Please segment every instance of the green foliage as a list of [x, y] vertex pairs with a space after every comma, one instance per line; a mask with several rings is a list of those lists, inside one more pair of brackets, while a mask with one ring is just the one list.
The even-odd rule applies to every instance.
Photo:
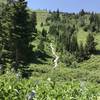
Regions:
[[52, 12], [50, 18], [51, 22], [56, 21], [54, 22], [60, 21], [60, 13], [58, 8], [57, 11]]
[[85, 46], [84, 47], [83, 42], [81, 42], [79, 48], [76, 53], [76, 58], [77, 58], [79, 62], [89, 59], [91, 54], [95, 54], [96, 52], [96, 47], [97, 43], [95, 42], [93, 34], [91, 33], [92, 34], [88, 34]]
[[[74, 62], [77, 62], [76, 57], [75, 59], [75, 55], [74, 57], [71, 53], [67, 52], [65, 52], [61, 54], [60, 61], [61, 61], [67, 65], [65, 66], [71, 66], [72, 65], [73, 67]], [[77, 66], [76, 64], [75, 66]]]
[[0, 63], [3, 64], [3, 70], [7, 67], [5, 67], [7, 62], [8, 63], [11, 61], [9, 60], [10, 56], [9, 58], [10, 52], [10, 28], [12, 27], [11, 18], [10, 18], [12, 14], [13, 10], [12, 12], [13, 9], [10, 9], [10, 3], [6, 3], [8, 4], [1, 4], [2, 9], [0, 13], [0, 49], [1, 57], [0, 58], [1, 62]]
[[85, 54], [84, 55], [85, 52], [84, 47], [82, 42], [81, 41], [79, 48], [79, 49], [76, 53], [76, 57], [78, 60], [80, 62], [84, 60]]
[[84, 14], [85, 16], [85, 12], [83, 8], [79, 13], [79, 15], [83, 16]]
[[0, 17], [0, 43], [2, 55], [0, 58], [1, 58], [1, 63], [3, 63], [3, 65], [6, 65], [6, 63], [9, 63], [13, 65], [17, 68], [20, 63], [23, 64], [28, 64], [26, 63], [30, 62], [32, 56], [32, 52], [33, 46], [32, 47], [31, 42], [33, 42], [35, 35], [34, 33], [36, 33], [36, 14], [34, 12], [31, 14], [29, 14], [27, 7], [27, 2], [24, 1], [26, 0], [21, 1], [19, 0], [17, 1], [9, 1], [3, 6]]
[[13, 52], [12, 50], [13, 54], [13, 56], [16, 58], [12, 58], [16, 61], [16, 64], [20, 63], [21, 60], [24, 64], [25, 63], [27, 62], [29, 58], [27, 57], [31, 54], [28, 54], [32, 51], [31, 48], [32, 50], [32, 45], [30, 45], [30, 42], [34, 41], [33, 40], [33, 32], [34, 32], [32, 28], [35, 28], [31, 25], [31, 21], [27, 20], [29, 19], [29, 15], [27, 9], [27, 2], [26, 4], [25, 0], [21, 1], [17, 1], [14, 6], [14, 15], [12, 17], [12, 21], [13, 27], [11, 31], [11, 38], [10, 38], [12, 43], [14, 44], [11, 45]]
[[34, 34], [34, 36], [36, 32], [37, 34], [37, 27], [36, 29], [37, 21], [37, 17], [36, 12], [32, 12], [29, 16], [31, 17], [30, 20], [30, 25], [32, 26], [29, 27], [30, 29]]
[[40, 40], [38, 45], [38, 49], [42, 52], [45, 52], [45, 43], [47, 40], [47, 32], [43, 27], [41, 34], [39, 38]]
[[43, 27], [43, 23], [41, 23], [41, 27]]
[[91, 32], [96, 32], [94, 31], [99, 32], [100, 24], [100, 16], [99, 18], [98, 14], [96, 14], [92, 13], [90, 16], [89, 21], [90, 19], [90, 28]]
[[88, 50], [86, 51], [90, 53], [89, 54], [95, 53], [96, 49], [96, 44], [94, 40], [94, 37], [92, 33], [88, 34], [88, 35], [86, 43], [86, 47], [84, 47]]
[[[27, 3], [23, 0], [17, 0], [17, 2], [10, 2], [1, 6], [0, 13], [0, 64], [4, 70], [0, 70], [0, 73], [7, 73], [0, 76], [0, 100], [24, 100], [28, 98], [29, 94], [33, 93], [32, 90], [36, 92], [33, 100], [63, 100], [61, 99], [68, 100], [99, 100], [100, 95], [100, 87], [99, 89], [100, 78], [99, 69], [100, 63], [99, 59], [100, 59], [99, 53], [100, 47], [99, 38], [100, 36], [96, 34], [99, 30], [100, 18], [99, 14], [95, 14], [87, 13], [83, 10], [78, 14], [63, 13], [58, 10], [54, 12], [49, 13], [44, 11], [38, 11], [34, 12], [27, 9]], [[59, 55], [58, 66], [57, 68], [53, 70], [53, 61], [51, 55], [50, 42], [54, 43], [56, 50], [57, 54]], [[20, 73], [15, 74], [11, 72], [11, 64], [15, 67], [19, 68]], [[29, 57], [34, 58], [30, 66], [22, 63], [27, 63], [27, 60], [30, 61]], [[92, 33], [88, 35], [88, 31], [95, 32], [95, 37], [94, 37]], [[34, 55], [30, 54], [33, 49], [34, 51]], [[99, 44], [96, 46], [94, 41], [95, 41]], [[96, 53], [98, 55], [90, 55]], [[42, 28], [41, 23], [44, 23]], [[16, 66], [16, 62], [19, 64]], [[36, 29], [36, 24], [38, 29]], [[35, 34], [38, 32], [40, 34]], [[81, 80], [81, 82], [78, 81]], [[16, 55], [17, 52], [17, 57]]]
[[44, 47], [45, 49], [44, 44], [44, 39], [42, 37], [39, 43], [38, 48], [41, 52], [44, 52]]
[[85, 45], [85, 48], [82, 41], [79, 46], [79, 48], [76, 52], [75, 55], [78, 61], [79, 62], [83, 62], [81, 61], [88, 60], [90, 57], [90, 55]]
[[47, 36], [47, 32], [43, 27], [42, 33], [42, 37], [46, 40]]
[[[95, 49], [96, 43], [94, 43], [94, 39], [93, 38], [95, 37], [88, 37], [88, 31], [88, 30], [92, 30], [90, 31], [95, 32], [97, 29], [97, 25], [99, 28], [99, 20], [98, 22], [96, 21], [100, 19], [99, 18], [97, 14], [89, 13], [88, 13], [83, 10], [78, 14], [80, 15], [74, 14], [62, 14], [61, 12], [60, 16], [58, 12], [58, 14], [60, 18], [60, 20], [56, 20], [54, 17], [54, 13], [56, 17], [57, 12], [56, 14], [56, 12], [50, 13], [51, 15], [51, 19], [49, 16], [48, 20], [51, 20], [51, 24], [49, 29], [49, 33], [55, 37], [56, 47], [57, 45], [56, 50], [59, 52], [63, 52], [63, 54], [66, 50], [67, 51], [71, 53], [74, 54], [79, 62], [82, 61], [86, 60], [90, 58], [90, 55], [95, 53], [96, 49], [96, 47]], [[83, 28], [86, 32], [87, 39], [86, 41], [86, 36], [84, 40], [85, 41], [83, 41], [83, 37], [82, 32], [79, 37], [81, 37], [82, 36], [82, 41], [84, 42], [83, 45], [81, 42], [80, 44], [79, 38], [81, 41], [81, 39], [76, 36], [80, 34], [78, 33], [80, 30], [79, 28]], [[89, 48], [91, 49], [91, 54], [90, 51], [90, 50], [87, 49]], [[91, 44], [87, 42], [91, 41]], [[75, 21], [75, 22], [73, 21], [74, 19]], [[94, 48], [95, 50], [92, 50]], [[76, 26], [75, 24], [76, 22]], [[94, 47], [91, 47], [92, 46]]]
[[74, 52], [78, 50], [78, 46], [77, 37], [75, 34], [73, 34], [70, 41], [70, 48], [69, 46], [70, 50], [68, 51]]
[[[39, 100], [51, 100], [55, 99], [59, 100], [64, 99], [64, 100], [66, 99], [71, 100], [75, 99], [73, 100], [90, 100], [88, 99], [95, 100], [100, 100], [98, 99], [99, 97], [99, 86], [95, 86], [95, 83], [94, 85], [83, 81], [77, 82], [71, 81], [73, 82], [61, 82], [63, 83], [56, 82], [50, 78], [49, 78], [45, 81], [29, 79], [29, 80], [22, 79], [18, 79], [14, 74], [13, 78], [11, 73], [8, 74], [1, 77], [0, 78], [0, 99], [7, 100], [11, 99], [14, 100], [28, 100], [26, 99], [30, 97], [28, 96], [32, 96], [32, 99]], [[34, 93], [34, 95], [32, 95], [32, 90]]]

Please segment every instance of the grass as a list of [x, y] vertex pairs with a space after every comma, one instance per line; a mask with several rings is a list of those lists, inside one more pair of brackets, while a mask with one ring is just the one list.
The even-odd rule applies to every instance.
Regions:
[[43, 28], [42, 26], [41, 28], [41, 24], [42, 22], [45, 27], [45, 29], [48, 29], [48, 26], [46, 26], [46, 19], [48, 16], [49, 15], [47, 11], [43, 11], [39, 10], [40, 11], [36, 11], [37, 17], [37, 28], [40, 32]]
[[84, 45], [86, 42], [86, 38], [88, 34], [88, 32], [82, 31], [84, 30], [80, 28], [77, 34], [78, 42], [78, 43], [83, 42]]
[[97, 50], [100, 50], [100, 33], [98, 33], [95, 37], [95, 39], [97, 43], [97, 48], [96, 46]]

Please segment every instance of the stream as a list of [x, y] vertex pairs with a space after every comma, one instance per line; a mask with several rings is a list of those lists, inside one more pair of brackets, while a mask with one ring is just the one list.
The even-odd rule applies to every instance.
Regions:
[[58, 61], [59, 57], [55, 52], [55, 50], [51, 42], [50, 45], [50, 46], [52, 50], [52, 54], [53, 54], [55, 59], [54, 60], [54, 67], [52, 68], [56, 68], [58, 65]]

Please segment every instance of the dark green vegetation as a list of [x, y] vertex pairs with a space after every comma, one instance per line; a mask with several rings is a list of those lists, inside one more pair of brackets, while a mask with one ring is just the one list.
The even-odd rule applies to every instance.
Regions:
[[[59, 10], [53, 12], [49, 11], [50, 12], [44, 11], [32, 11], [27, 8], [27, 2], [24, 0], [17, 0], [19, 1], [12, 0], [8, 0], [8, 2], [4, 1], [5, 2], [0, 3], [0, 75], [0, 100], [24, 100], [29, 97], [28, 93], [32, 93], [32, 89], [37, 93], [33, 93], [34, 100], [100, 100], [100, 55], [100, 14], [86, 12], [83, 10], [77, 14], [60, 12]], [[58, 65], [55, 69], [53, 69], [54, 65], [54, 60], [55, 58], [50, 47], [50, 43], [52, 43], [57, 55], [59, 56]], [[30, 100], [32, 99], [27, 99]]]

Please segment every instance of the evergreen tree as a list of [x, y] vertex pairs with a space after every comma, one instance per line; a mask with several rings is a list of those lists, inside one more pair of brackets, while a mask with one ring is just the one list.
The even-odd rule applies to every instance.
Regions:
[[96, 22], [96, 32], [100, 32], [100, 16], [97, 14], [95, 14], [96, 20], [95, 24]]
[[38, 46], [38, 50], [42, 52], [43, 54], [44, 52], [44, 40], [45, 39], [41, 38]]
[[43, 27], [43, 22], [39, 25], [42, 27]]
[[57, 9], [56, 16], [56, 20], [59, 21], [60, 19], [60, 14], [59, 9]]
[[85, 26], [85, 19], [82, 15], [82, 17], [80, 17], [79, 22], [80, 20], [80, 25], [81, 27]]
[[0, 13], [0, 60], [1, 62], [0, 63], [4, 64], [3, 65], [3, 72], [6, 66], [7, 68], [6, 63], [10, 63], [10, 57], [11, 59], [10, 54], [10, 50], [11, 44], [10, 46], [11, 42], [10, 44], [10, 37], [9, 39], [10, 35], [10, 29], [12, 26], [11, 20], [11, 16], [13, 13], [13, 9], [11, 9], [12, 7], [12, 5], [8, 2], [4, 4], [1, 4], [2, 9]]
[[2, 36], [2, 15], [0, 13], [0, 65], [2, 61], [1, 59], [2, 57], [2, 51], [3, 47], [2, 40], [3, 39]]
[[[11, 47], [13, 59], [13, 61], [17, 62], [16, 63], [16, 67], [18, 67], [19, 63], [21, 63], [26, 64], [30, 59], [32, 55], [31, 56], [32, 51], [32, 47], [31, 43], [33, 40], [35, 28], [36, 23], [34, 23], [33, 21], [34, 25], [32, 25], [32, 21], [30, 21], [29, 12], [28, 14], [27, 6], [27, 2], [24, 0], [17, 0], [14, 4], [14, 15], [13, 13], [12, 20], [13, 26], [11, 30], [10, 38], [11, 42]], [[33, 26], [35, 27], [32, 27]]]
[[90, 19], [90, 24], [92, 24], [95, 20], [95, 16], [93, 12], [92, 13], [90, 16], [89, 21]]
[[87, 37], [86, 46], [85, 48], [88, 53], [89, 51], [89, 54], [95, 53], [96, 49], [95, 45], [96, 46], [95, 40], [94, 42], [94, 37], [92, 33], [89, 33]]
[[83, 16], [85, 13], [84, 9], [82, 9], [79, 13], [79, 15]]
[[96, 18], [94, 13], [92, 11], [92, 15], [91, 13], [89, 20], [90, 20], [90, 30], [91, 32], [95, 32], [96, 30]]
[[53, 13], [51, 13], [51, 15], [49, 19], [51, 19], [51, 22], [55, 22], [60, 21], [60, 13], [58, 8], [57, 11], [53, 11]]
[[65, 48], [67, 51], [70, 51], [70, 33], [67, 33], [66, 35], [66, 39], [62, 38], [65, 40], [63, 40], [65, 43], [64, 42]]
[[58, 27], [54, 24], [49, 27], [49, 32], [48, 33], [54, 36], [55, 37], [56, 37], [58, 33], [57, 28]]
[[45, 47], [44, 43], [46, 42], [47, 32], [43, 27], [40, 37], [40, 41], [38, 47], [39, 50], [44, 53], [44, 47]]
[[78, 46], [77, 37], [75, 33], [73, 34], [72, 34], [70, 42], [70, 52], [74, 52], [78, 50]]
[[46, 38], [45, 39], [45, 41], [47, 36], [47, 32], [43, 27], [42, 32], [42, 37]]
[[[31, 20], [29, 21], [31, 21], [31, 25], [30, 30], [31, 28], [33, 32], [36, 33], [37, 33], [37, 31], [36, 27], [37, 23], [36, 12], [32, 12], [31, 16]], [[34, 33], [34, 35], [35, 35], [35, 34]]]
[[77, 57], [79, 62], [83, 61], [84, 59], [84, 55], [85, 57], [84, 53], [84, 49], [83, 42], [80, 42], [79, 49], [76, 54]]

